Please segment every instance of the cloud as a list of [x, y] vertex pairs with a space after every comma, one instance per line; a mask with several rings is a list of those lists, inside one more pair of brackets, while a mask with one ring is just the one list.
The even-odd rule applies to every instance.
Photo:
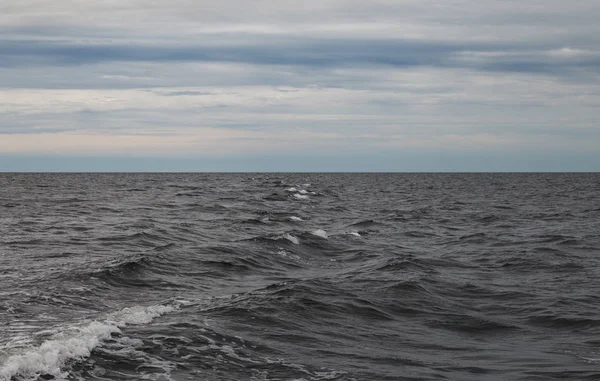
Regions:
[[[73, 66], [95, 64], [106, 62], [139, 62], [162, 63], [177, 62], [222, 63], [316, 68], [382, 66], [401, 68], [421, 67], [460, 68], [469, 68], [482, 71], [519, 72], [535, 74], [569, 75], [573, 71], [587, 71], [592, 75], [600, 74], [600, 51], [572, 49], [568, 47], [519, 43], [497, 43], [426, 41], [395, 39], [369, 40], [359, 39], [314, 39], [291, 36], [284, 39], [264, 39], [259, 42], [230, 45], [199, 44], [193, 45], [172, 44], [168, 45], [134, 44], [89, 44], [36, 40], [16, 41], [6, 40], [0, 41], [0, 49], [6, 59], [0, 65], [7, 67], [53, 65]], [[152, 80], [145, 76], [103, 75], [104, 79], [135, 80]]]
[[212, 155], [284, 155], [287, 146], [297, 157], [319, 153], [323, 156], [380, 155], [409, 150], [421, 152], [492, 152], [498, 157], [506, 150], [549, 152], [555, 163], [557, 155], [582, 151], [600, 153], [598, 111], [600, 101], [600, 25], [596, 20], [600, 5], [597, 1], [581, 0], [574, 5], [555, 0], [535, 1], [449, 1], [350, 0], [304, 1], [301, 8], [292, 0], [247, 2], [224, 0], [215, 3], [181, 0], [166, 3], [137, 0], [77, 1], [24, 0], [0, 5], [0, 154], [91, 155]]

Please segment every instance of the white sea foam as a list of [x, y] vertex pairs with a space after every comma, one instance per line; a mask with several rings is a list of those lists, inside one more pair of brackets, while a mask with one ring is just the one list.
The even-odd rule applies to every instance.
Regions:
[[168, 305], [155, 305], [153, 306], [145, 307], [137, 306], [129, 308], [126, 308], [110, 315], [106, 322], [110, 324], [115, 323], [117, 326], [122, 327], [128, 324], [147, 324], [157, 317], [172, 312], [177, 309], [177, 307]]
[[318, 236], [322, 238], [327, 239], [328, 237], [327, 232], [321, 229], [319, 229], [312, 232], [313, 235]]
[[297, 245], [299, 244], [299, 239], [296, 237], [288, 233], [285, 233], [282, 237], [293, 243]]
[[39, 346], [8, 357], [0, 369], [0, 380], [7, 381], [15, 377], [19, 377], [29, 380], [35, 380], [39, 374], [48, 374], [58, 378], [65, 378], [69, 374], [60, 369], [66, 362], [73, 359], [78, 360], [90, 356], [91, 350], [99, 345], [101, 341], [108, 339], [112, 334], [120, 331], [118, 327], [114, 325], [96, 322], [92, 322], [87, 326], [56, 334], [54, 339], [46, 341]]
[[308, 195], [304, 195], [297, 193], [295, 193], [294, 196], [295, 198], [300, 199], [308, 199], [309, 197]]
[[290, 216], [292, 217], [289, 217], [291, 221], [303, 221], [303, 219], [299, 217], [295, 216]]
[[282, 257], [292, 259], [297, 261], [301, 261], [301, 258], [298, 256], [281, 248], [275, 253], [278, 255]]
[[600, 358], [599, 358], [581, 357], [581, 359], [589, 363], [597, 364], [600, 363]]
[[79, 287], [72, 287], [70, 290], [72, 291], [84, 293], [94, 291], [90, 288], [81, 286]]
[[144, 307], [138, 306], [127, 308], [109, 315], [102, 321], [95, 321], [85, 324], [57, 329], [50, 339], [36, 347], [20, 348], [13, 348], [9, 345], [1, 348], [1, 352], [8, 353], [0, 367], [0, 381], [8, 381], [17, 377], [24, 380], [36, 380], [39, 375], [51, 375], [58, 379], [68, 377], [68, 372], [64, 370], [65, 363], [75, 360], [81, 360], [90, 356], [92, 350], [106, 340], [110, 338], [112, 334], [121, 332], [119, 329], [129, 324], [146, 324], [159, 316], [176, 310], [179, 306], [155, 305], [156, 306]]

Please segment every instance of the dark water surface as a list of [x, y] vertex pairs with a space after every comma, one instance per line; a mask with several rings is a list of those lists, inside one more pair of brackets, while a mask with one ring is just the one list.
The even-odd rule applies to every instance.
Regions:
[[600, 380], [600, 174], [0, 174], [0, 380], [469, 380]]

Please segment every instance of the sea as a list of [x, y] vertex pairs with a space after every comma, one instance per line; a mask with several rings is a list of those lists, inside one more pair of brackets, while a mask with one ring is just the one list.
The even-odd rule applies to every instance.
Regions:
[[111, 173], [4, 173], [0, 175], [0, 381], [83, 380], [277, 380], [302, 381], [333, 380], [600, 380], [600, 173]]

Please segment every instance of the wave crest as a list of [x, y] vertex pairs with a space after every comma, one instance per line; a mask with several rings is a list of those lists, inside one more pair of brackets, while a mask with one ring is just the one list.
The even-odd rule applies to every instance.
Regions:
[[48, 340], [36, 347], [20, 348], [11, 348], [10, 343], [2, 349], [8, 354], [0, 370], [0, 381], [9, 381], [16, 378], [33, 381], [42, 376], [52, 376], [56, 378], [65, 378], [69, 375], [68, 366], [70, 362], [82, 360], [90, 356], [93, 349], [99, 346], [106, 340], [110, 339], [112, 335], [121, 333], [120, 329], [130, 324], [147, 324], [157, 317], [175, 311], [181, 305], [177, 303], [172, 305], [155, 305], [146, 307], [138, 306], [130, 307], [108, 315], [104, 320], [91, 322], [86, 325], [61, 328]]

